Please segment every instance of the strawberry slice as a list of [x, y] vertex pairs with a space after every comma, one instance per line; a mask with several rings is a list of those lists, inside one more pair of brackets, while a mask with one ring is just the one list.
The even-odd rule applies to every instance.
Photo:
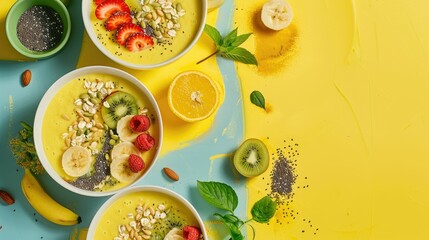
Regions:
[[131, 35], [130, 35], [127, 40], [126, 42], [126, 46], [129, 51], [134, 52], [142, 51], [143, 50], [152, 47], [154, 44], [153, 40], [150, 36], [146, 35], [143, 33], [135, 33]]
[[135, 24], [131, 23], [126, 23], [122, 25], [117, 32], [116, 41], [117, 39], [118, 44], [123, 45], [127, 44], [126, 43], [127, 38], [132, 34], [139, 33], [143, 33], [143, 29], [139, 26]]
[[130, 23], [132, 22], [132, 18], [130, 14], [126, 12], [117, 12], [109, 17], [105, 23], [105, 26], [106, 30], [111, 31], [118, 29], [121, 25], [126, 23]]
[[117, 12], [126, 12], [130, 14], [130, 10], [128, 5], [122, 0], [105, 0], [97, 6], [96, 11], [95, 9], [95, 14], [98, 19], [104, 19], [108, 18], [112, 15]]

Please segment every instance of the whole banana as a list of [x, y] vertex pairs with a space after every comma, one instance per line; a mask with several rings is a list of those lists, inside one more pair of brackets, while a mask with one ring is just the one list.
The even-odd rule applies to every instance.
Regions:
[[25, 169], [25, 172], [21, 182], [21, 186], [24, 194], [27, 199], [34, 209], [42, 216], [48, 220], [54, 223], [61, 225], [73, 225], [77, 224], [81, 222], [81, 218], [77, 214], [61, 205], [49, 196], [44, 190], [37, 180], [30, 171], [29, 169]]

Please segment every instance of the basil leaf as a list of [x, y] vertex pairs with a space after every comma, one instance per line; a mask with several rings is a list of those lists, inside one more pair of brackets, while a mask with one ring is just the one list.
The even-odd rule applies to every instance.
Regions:
[[217, 46], [218, 47], [224, 44], [223, 43], [222, 37], [219, 31], [214, 27], [207, 24], [206, 24], [204, 28], [204, 32], [208, 35], [209, 35], [209, 37], [213, 39], [213, 40]]
[[265, 99], [261, 92], [257, 91], [253, 91], [250, 95], [250, 99], [253, 104], [261, 108], [265, 109]]
[[244, 237], [241, 232], [239, 228], [240, 226], [236, 223], [239, 222], [243, 222], [235, 216], [231, 214], [227, 214], [223, 216], [219, 214], [215, 213], [214, 215], [219, 218], [219, 220], [225, 224], [225, 225], [229, 230], [230, 235], [232, 240], [240, 240], [244, 239]]
[[231, 238], [233, 240], [243, 240], [244, 238], [244, 237], [239, 229], [236, 225], [228, 223], [225, 224], [228, 226], [230, 232]]
[[268, 196], [265, 196], [257, 202], [254, 205], [251, 210], [251, 213], [253, 218], [256, 222], [263, 223], [268, 223], [269, 221], [274, 215], [276, 211], [277, 204]]
[[252, 33], [248, 33], [246, 34], [240, 35], [237, 37], [236, 38], [234, 41], [235, 42], [232, 42], [231, 46], [237, 47], [238, 46], [245, 42], [250, 36], [251, 34], [252, 36]]
[[215, 216], [220, 220], [223, 222], [227, 222], [232, 223], [238, 227], [240, 227], [244, 222], [236, 216], [232, 214], [227, 214], [223, 215], [223, 216], [218, 213], [215, 213], [214, 216]]
[[224, 47], [228, 47], [236, 40], [237, 36], [237, 34], [238, 28], [236, 28], [224, 37], [224, 41], [222, 45]]
[[238, 197], [236, 193], [233, 188], [226, 184], [218, 182], [205, 182], [197, 181], [197, 188], [201, 196], [210, 204], [218, 208], [232, 212], [235, 210], [238, 204]]
[[247, 64], [250, 64], [257, 65], [257, 61], [254, 55], [247, 50], [243, 48], [239, 47], [236, 47], [229, 51], [221, 53], [222, 56], [229, 59]]

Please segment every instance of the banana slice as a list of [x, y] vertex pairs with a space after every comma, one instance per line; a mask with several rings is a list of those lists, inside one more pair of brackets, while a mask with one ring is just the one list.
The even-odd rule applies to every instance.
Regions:
[[118, 180], [118, 181], [127, 183], [136, 180], [140, 175], [140, 173], [135, 173], [130, 170], [128, 162], [129, 155], [124, 154], [112, 159], [112, 162], [110, 166], [111, 175]]
[[130, 142], [134, 141], [139, 134], [132, 131], [129, 126], [130, 121], [134, 115], [127, 115], [120, 119], [117, 123], [117, 132], [120, 139], [124, 141], [128, 141]]
[[140, 156], [140, 151], [130, 142], [122, 142], [114, 146], [111, 152], [111, 158], [113, 159], [118, 157], [122, 155], [126, 155], [129, 156], [130, 154], [134, 154]]
[[178, 228], [174, 227], [174, 228], [170, 230], [164, 238], [164, 240], [183, 240], [184, 238], [183, 239], [183, 234], [182, 230], [181, 230]]
[[261, 13], [261, 19], [264, 25], [269, 28], [275, 30], [280, 30], [285, 28], [289, 26], [292, 20], [293, 16], [292, 10], [289, 4], [284, 0], [270, 0], [263, 5]]
[[74, 177], [79, 177], [87, 173], [90, 169], [92, 161], [91, 154], [91, 152], [87, 149], [83, 147], [79, 146], [72, 146], [65, 151], [62, 156], [62, 166], [67, 175]]

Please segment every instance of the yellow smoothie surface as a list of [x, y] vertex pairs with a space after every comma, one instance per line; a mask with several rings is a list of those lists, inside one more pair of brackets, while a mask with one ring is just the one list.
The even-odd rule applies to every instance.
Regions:
[[[99, 73], [89, 74], [72, 80], [62, 87], [56, 94], [47, 108], [43, 120], [42, 133], [43, 147], [47, 158], [51, 165], [58, 175], [75, 186], [86, 190], [97, 191], [108, 191], [118, 189], [130, 184], [141, 176], [153, 163], [159, 141], [159, 124], [156, 118], [154, 109], [148, 98], [140, 92], [137, 87], [116, 76]], [[118, 93], [125, 93], [133, 96], [137, 107], [137, 115], [147, 116], [150, 120], [150, 126], [145, 133], [153, 137], [155, 141], [154, 147], [146, 151], [137, 151], [134, 145], [134, 139], [139, 133], [134, 133], [130, 130], [125, 128], [115, 129], [107, 126], [101, 113], [103, 107], [108, 98]], [[91, 154], [89, 171], [82, 176], [76, 177], [65, 170], [63, 164], [65, 152], [73, 148], [78, 148], [82, 152]], [[145, 166], [141, 172], [131, 174], [126, 164], [116, 164], [115, 169], [110, 168], [112, 162], [115, 163], [115, 159], [126, 159], [132, 152], [143, 159]], [[87, 102], [91, 102], [92, 97], [86, 98], [90, 90], [84, 87], [96, 83], [104, 86], [99, 89], [107, 89], [106, 97], [99, 93], [104, 90], [97, 91], [98, 105], [94, 104], [92, 108], [96, 111], [94, 115], [84, 110]], [[78, 153], [74, 152], [71, 156], [76, 157]], [[70, 167], [75, 173], [76, 166]], [[122, 136], [127, 135], [127, 140]], [[113, 105], [108, 109], [114, 109]], [[86, 161], [80, 159], [81, 163]], [[117, 147], [123, 145], [127, 147]]]
[[[94, 239], [115, 239], [115, 237], [119, 237], [121, 233], [126, 234], [130, 233], [129, 229], [134, 228], [134, 232], [141, 236], [144, 235], [151, 237], [146, 239], [162, 239], [175, 227], [178, 231], [178, 235], [184, 226], [192, 226], [199, 227], [198, 221], [185, 205], [173, 198], [163, 193], [151, 191], [146, 191], [142, 192], [136, 192], [125, 195], [121, 197], [112, 203], [103, 214], [100, 219], [96, 224]], [[145, 234], [143, 230], [147, 230]]]
[[[202, 1], [190, 1], [179, 0], [174, 1], [174, 5], [180, 4], [185, 12], [183, 16], [179, 17], [174, 23], [165, 17], [163, 21], [165, 26], [170, 22], [174, 25], [175, 35], [174, 37], [168, 36], [167, 32], [163, 33], [164, 37], [159, 41], [153, 34], [149, 34], [146, 30], [152, 21], [155, 21], [155, 18], [147, 19], [143, 16], [138, 18], [144, 18], [145, 26], [145, 32], [152, 37], [155, 43], [153, 47], [136, 52], [133, 52], [129, 50], [124, 46], [117, 43], [116, 40], [117, 31], [107, 31], [105, 27], [106, 19], [101, 20], [97, 18], [95, 14], [97, 5], [94, 2], [91, 7], [91, 13], [90, 20], [92, 24], [94, 32], [98, 39], [107, 51], [124, 61], [135, 64], [155, 64], [163, 62], [181, 53], [193, 40], [197, 34], [199, 21], [202, 16], [201, 10], [202, 8]], [[133, 17], [133, 23], [140, 24], [137, 20], [137, 13], [142, 11], [142, 6], [138, 0], [126, 0]], [[151, 33], [158, 29], [151, 29]]]

